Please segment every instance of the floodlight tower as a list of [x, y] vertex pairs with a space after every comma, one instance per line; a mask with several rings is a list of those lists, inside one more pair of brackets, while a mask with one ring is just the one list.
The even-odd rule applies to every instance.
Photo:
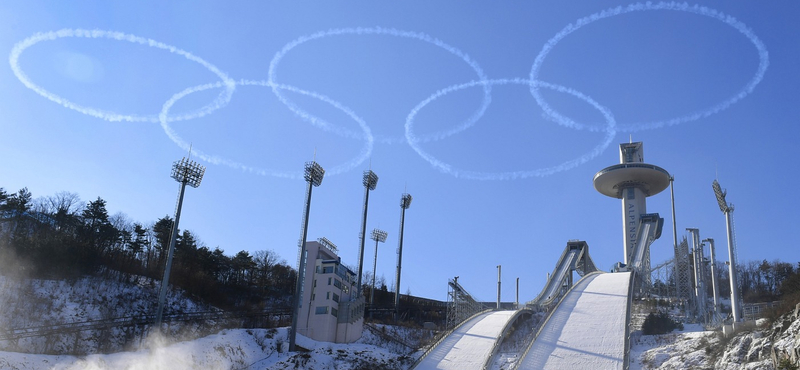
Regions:
[[[633, 142], [620, 144], [620, 164], [607, 167], [595, 174], [593, 182], [595, 189], [606, 196], [622, 199], [624, 254], [623, 262], [627, 265], [631, 263], [632, 255], [638, 236], [641, 215], [646, 214], [646, 198], [659, 193], [669, 186], [671, 176], [667, 171], [660, 167], [643, 162], [643, 147], [641, 142]], [[644, 263], [649, 267], [649, 254]]]
[[376, 269], [377, 263], [378, 243], [381, 242], [385, 242], [388, 235], [386, 231], [375, 228], [371, 234], [371, 239], [375, 241], [375, 251], [373, 267], [372, 286], [372, 290], [370, 296], [370, 304], [374, 303], [375, 288], [376, 280]]
[[305, 163], [304, 178], [307, 183], [307, 188], [303, 216], [303, 222], [301, 232], [301, 239], [299, 243], [299, 254], [298, 271], [292, 315], [292, 325], [290, 335], [289, 351], [296, 351], [296, 335], [300, 305], [303, 293], [303, 284], [304, 284], [307, 254], [306, 249], [307, 230], [309, 217], [312, 189], [320, 185], [324, 176], [324, 169], [315, 161]]
[[400, 203], [401, 209], [401, 217], [399, 239], [399, 244], [397, 253], [398, 255], [396, 275], [395, 300], [395, 320], [399, 320], [400, 285], [401, 270], [402, 260], [403, 236], [404, 232], [404, 222], [405, 210], [409, 208], [413, 197], [407, 193], [402, 194]]
[[171, 268], [178, 231], [178, 228], [186, 184], [196, 189], [200, 185], [206, 168], [186, 157], [178, 161], [174, 162], [172, 168], [171, 177], [180, 183], [180, 187], [174, 222], [172, 226], [170, 242], [159, 297], [155, 323], [157, 330], [160, 330], [161, 326], [165, 300], [168, 287]]
[[363, 175], [363, 179], [362, 183], [365, 188], [365, 192], [363, 214], [360, 237], [359, 262], [357, 276], [357, 285], [356, 296], [362, 296], [362, 283], [363, 265], [364, 247], [365, 239], [368, 208], [369, 192], [375, 189], [378, 181], [378, 176], [371, 170], [366, 170]]
[[732, 218], [731, 214], [734, 210], [734, 205], [726, 203], [726, 191], [722, 190], [720, 185], [717, 180], [713, 180], [712, 187], [719, 205], [720, 209], [725, 215], [727, 228], [727, 236], [729, 259], [729, 276], [731, 292], [731, 302], [733, 321], [737, 322], [741, 321], [741, 302], [739, 294], [738, 282], [737, 280], [738, 276], [736, 264], [736, 259], [735, 246], [733, 236], [733, 231]]

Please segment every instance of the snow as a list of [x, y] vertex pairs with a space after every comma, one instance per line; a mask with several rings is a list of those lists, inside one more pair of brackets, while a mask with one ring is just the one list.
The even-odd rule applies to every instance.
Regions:
[[634, 335], [632, 338], [630, 370], [659, 369], [675, 369], [702, 368], [706, 367], [706, 353], [704, 344], [714, 337], [714, 332], [704, 330], [700, 324], [684, 324], [684, 331], [658, 335]]
[[619, 369], [623, 368], [624, 342], [626, 331], [626, 316], [628, 301], [629, 272], [591, 275], [583, 278], [564, 298], [543, 327], [540, 333], [520, 363], [519, 369]]
[[495, 311], [479, 315], [466, 322], [437, 345], [415, 368], [420, 370], [435, 369], [480, 369], [486, 364], [496, 343], [503, 330], [517, 311]]
[[244, 329], [224, 330], [219, 333], [192, 341], [168, 344], [163, 338], [150, 337], [142, 350], [102, 355], [74, 356], [35, 355], [0, 351], [0, 368], [20, 370], [91, 370], [114, 369], [141, 370], [226, 369], [258, 369], [273, 370], [291, 368], [327, 370], [368, 368], [383, 369], [405, 369], [410, 365], [411, 357], [386, 350], [374, 345], [358, 342], [351, 344], [337, 344], [314, 341], [298, 335], [298, 344], [309, 348], [310, 352], [288, 353], [288, 328], [275, 329]]
[[[76, 323], [124, 317], [139, 316], [155, 313], [158, 283], [145, 277], [114, 273], [113, 278], [83, 277], [72, 280], [15, 279], [0, 275], [0, 331], [12, 329], [71, 323]], [[118, 351], [123, 349], [128, 341], [141, 334], [141, 328], [115, 328], [105, 331], [86, 331], [53, 335], [49, 337], [22, 338], [18, 340], [0, 340], [0, 350], [36, 353], [92, 353], [100, 351]], [[167, 295], [166, 312], [194, 312], [216, 310], [211, 306], [195, 302], [179, 290], [170, 290]], [[216, 331], [215, 323], [208, 321], [199, 326], [192, 324], [179, 324], [169, 327], [172, 333], [196, 337], [196, 333], [210, 329]]]

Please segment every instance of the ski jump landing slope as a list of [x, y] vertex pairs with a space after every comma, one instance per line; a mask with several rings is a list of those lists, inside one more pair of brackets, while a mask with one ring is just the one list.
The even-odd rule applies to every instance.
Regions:
[[519, 364], [517, 370], [528, 369], [589, 369], [593, 370], [606, 369], [623, 369], [624, 365], [626, 326], [630, 277], [630, 272], [588, 274], [567, 294], [549, 318]]
[[482, 369], [493, 352], [493, 348], [509, 322], [514, 316], [517, 311], [493, 311], [476, 316], [463, 324], [436, 346], [414, 369], [419, 370], [448, 369], [459, 370]]

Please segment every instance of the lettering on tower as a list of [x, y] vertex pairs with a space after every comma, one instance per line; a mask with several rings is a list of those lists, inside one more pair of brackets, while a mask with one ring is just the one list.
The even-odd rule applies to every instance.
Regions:
[[[622, 200], [622, 212], [624, 253], [625, 263], [632, 263], [631, 258], [639, 238], [643, 238], [647, 235], [639, 235], [641, 220], [641, 215], [646, 213], [646, 198], [659, 193], [668, 187], [671, 178], [668, 172], [660, 167], [643, 162], [643, 149], [641, 141], [620, 144], [620, 164], [610, 166], [603, 169], [596, 174], [593, 181], [595, 189], [604, 195]], [[642, 256], [645, 260], [638, 262], [643, 265], [634, 267], [649, 268], [649, 259], [646, 252], [650, 242], [646, 240], [640, 245], [644, 248]]]

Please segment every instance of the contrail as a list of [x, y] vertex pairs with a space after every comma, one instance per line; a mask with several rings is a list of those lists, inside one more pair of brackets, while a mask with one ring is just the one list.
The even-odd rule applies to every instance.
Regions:
[[193, 112], [167, 118], [168, 121], [174, 121], [185, 120], [202, 117], [228, 104], [235, 89], [235, 81], [228, 77], [228, 75], [210, 63], [184, 50], [150, 39], [114, 31], [75, 29], [63, 29], [61, 30], [35, 34], [14, 45], [9, 57], [9, 62], [12, 70], [18, 79], [27, 87], [42, 96], [67, 108], [108, 121], [151, 122], [159, 122], [160, 118], [156, 116], [130, 115], [117, 113], [79, 105], [48, 91], [32, 82], [19, 66], [19, 57], [27, 48], [43, 41], [50, 41], [62, 38], [71, 37], [92, 38], [90, 39], [104, 38], [135, 43], [166, 50], [173, 54], [177, 54], [200, 64], [219, 77], [225, 87], [224, 91], [211, 103]]
[[[654, 10], [667, 10], [687, 12], [705, 16], [718, 20], [734, 28], [746, 36], [755, 46], [759, 55], [759, 66], [753, 78], [738, 92], [726, 100], [703, 110], [666, 120], [625, 124], [619, 124], [618, 129], [625, 132], [633, 132], [675, 125], [704, 118], [726, 109], [752, 92], [756, 85], [760, 83], [769, 64], [768, 53], [764, 44], [746, 25], [735, 18], [713, 9], [703, 6], [672, 2], [660, 2], [655, 4], [649, 2], [645, 3], [636, 3], [623, 7], [610, 8], [577, 20], [575, 24], [569, 24], [553, 37], [547, 41], [533, 63], [529, 79], [536, 81], [539, 77], [541, 65], [548, 54], [563, 38], [582, 27], [595, 21], [631, 12]], [[575, 122], [553, 110], [541, 96], [536, 85], [531, 85], [531, 92], [538, 104], [546, 111], [551, 111], [557, 122], [568, 123], [570, 127], [579, 128], [587, 128], [592, 131], [597, 130], [590, 125], [586, 125]]]
[[[241, 80], [234, 85], [270, 87], [274, 89], [289, 91], [315, 98], [329, 104], [345, 113], [358, 123], [363, 132], [358, 137], [364, 139], [365, 143], [360, 152], [356, 157], [342, 164], [333, 167], [325, 172], [329, 175], [334, 175], [346, 172], [355, 168], [363, 163], [371, 155], [374, 143], [374, 139], [368, 125], [350, 109], [340, 103], [320, 94], [300, 89], [292, 86], [281, 84], [273, 84], [267, 81]], [[228, 85], [222, 82], [216, 82], [188, 88], [172, 96], [163, 106], [158, 119], [167, 136], [183, 150], [189, 150], [190, 145], [175, 132], [169, 124], [168, 115], [170, 109], [177, 101], [190, 94], [214, 88], [220, 88]], [[294, 172], [287, 172], [254, 167], [216, 155], [208, 154], [194, 147], [191, 152], [202, 160], [212, 164], [223, 165], [239, 170], [259, 175], [293, 179], [302, 179], [304, 174], [300, 171]], [[316, 127], [329, 128], [330, 124], [303, 112], [295, 112], [299, 118], [309, 122]]]
[[[283, 95], [277, 85], [276, 79], [277, 68], [283, 57], [294, 48], [309, 41], [340, 35], [384, 35], [414, 39], [429, 43], [441, 48], [459, 57], [474, 70], [481, 81], [485, 81], [487, 78], [480, 66], [464, 52], [440, 40], [423, 33], [378, 27], [370, 28], [356, 27], [358, 28], [349, 28], [331, 29], [300, 37], [290, 42], [277, 52], [270, 63], [268, 81], [273, 84], [273, 91], [280, 101], [295, 113], [304, 116], [311, 116], [308, 112], [304, 111]], [[465, 121], [452, 128], [424, 136], [420, 140], [424, 142], [442, 139], [462, 131], [472, 126], [484, 113], [491, 101], [491, 84], [483, 84], [484, 95], [482, 105]], [[361, 138], [360, 133], [338, 127], [327, 127], [328, 130], [344, 137]], [[403, 142], [403, 138], [397, 138], [379, 137], [379, 141], [383, 143], [398, 143]]]
[[[540, 81], [535, 81], [516, 78], [514, 79], [499, 79], [475, 81], [449, 87], [438, 91], [414, 107], [407, 117], [405, 125], [405, 136], [408, 143], [422, 158], [430, 163], [435, 168], [442, 172], [460, 178], [482, 180], [510, 180], [534, 177], [543, 177], [573, 168], [590, 160], [602, 153], [616, 136], [616, 124], [613, 114], [606, 108], [599, 104], [590, 97], [569, 88]], [[607, 125], [604, 130], [605, 135], [601, 143], [588, 152], [576, 158], [554, 166], [532, 170], [525, 170], [505, 172], [483, 172], [458, 169], [438, 159], [426, 152], [418, 145], [420, 141], [414, 133], [413, 126], [415, 117], [422, 108], [433, 101], [449, 93], [471, 87], [487, 85], [509, 85], [507, 84], [527, 85], [546, 88], [572, 95], [585, 101], [601, 112], [606, 119]], [[545, 114], [552, 115], [555, 111], [544, 105]], [[560, 122], [566, 126], [570, 126], [571, 122]]]

